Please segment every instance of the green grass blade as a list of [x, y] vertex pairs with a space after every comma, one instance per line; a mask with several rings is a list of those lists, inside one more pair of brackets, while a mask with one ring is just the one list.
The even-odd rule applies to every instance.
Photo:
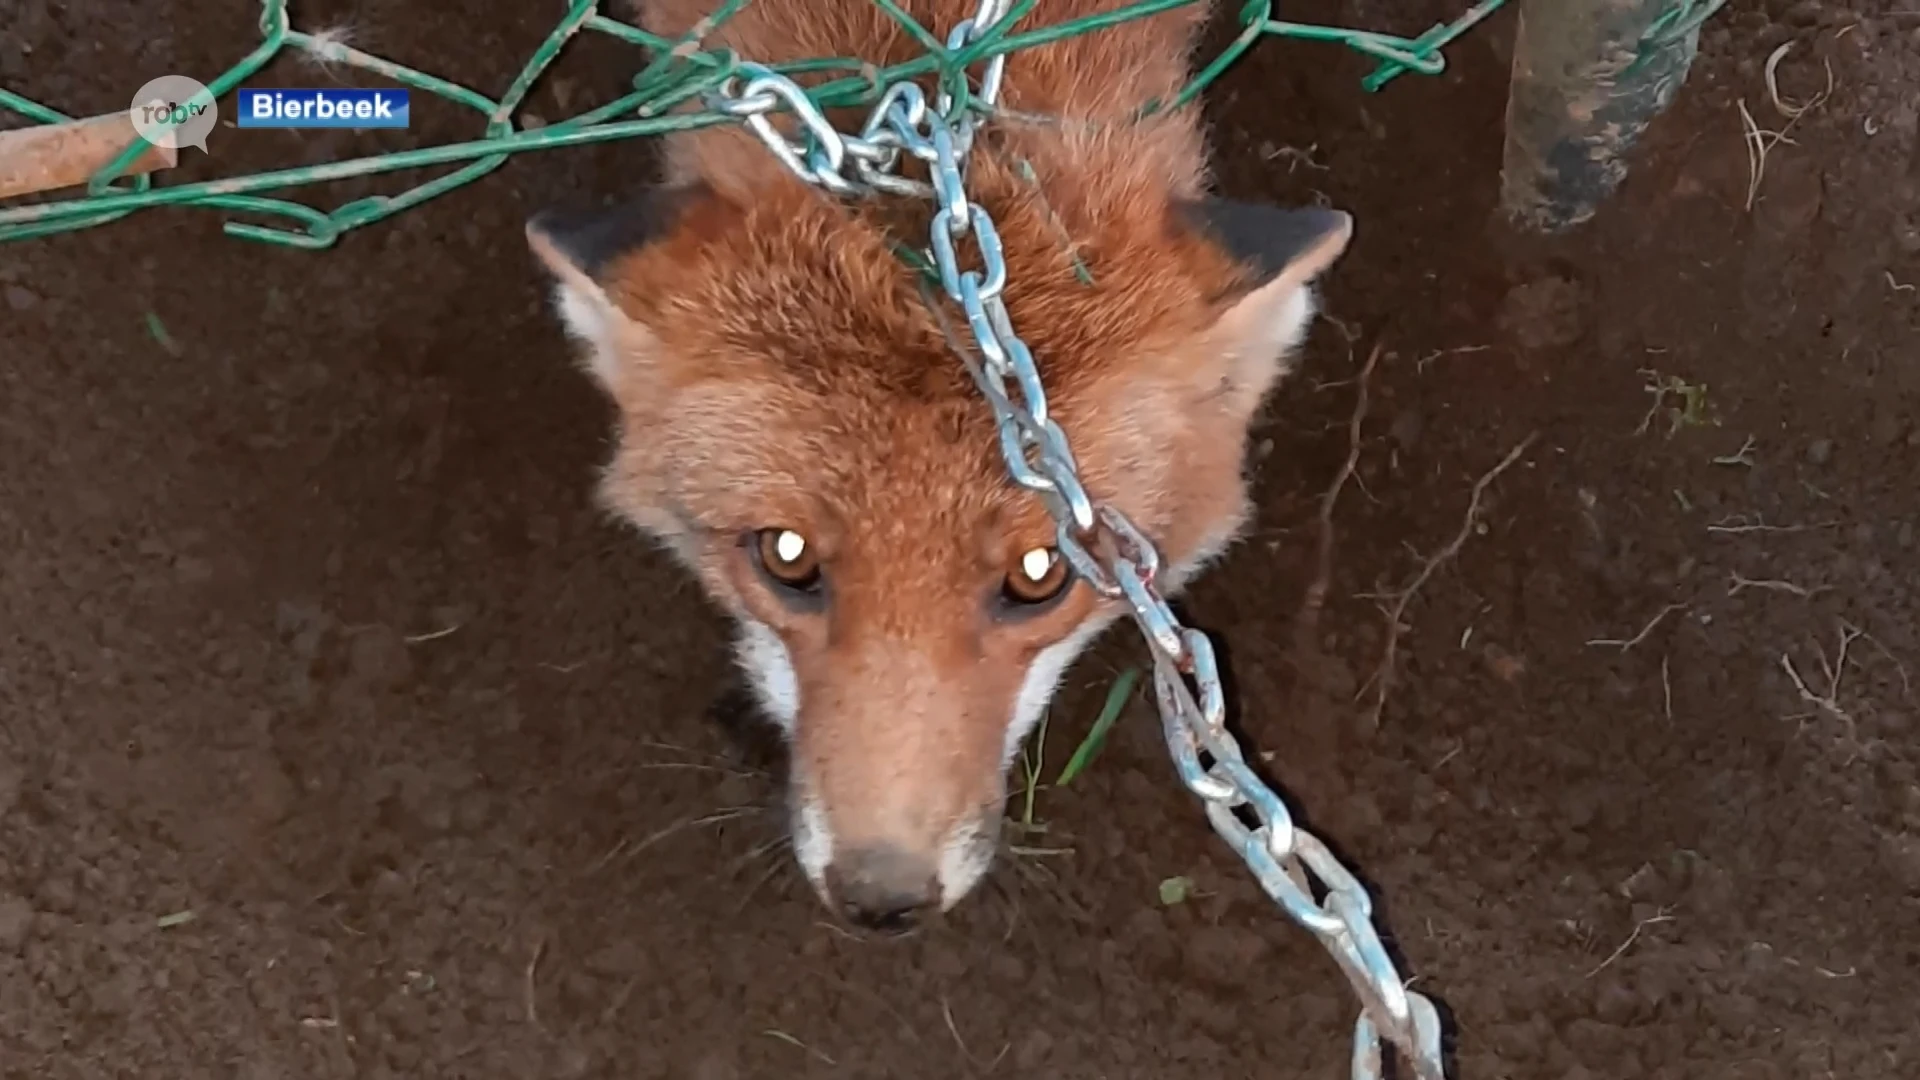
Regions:
[[1109, 732], [1117, 720], [1142, 671], [1137, 666], [1123, 672], [1110, 688], [1100, 714], [1055, 781], [1057, 786], [1064, 786], [1088, 767], [1103, 745]]

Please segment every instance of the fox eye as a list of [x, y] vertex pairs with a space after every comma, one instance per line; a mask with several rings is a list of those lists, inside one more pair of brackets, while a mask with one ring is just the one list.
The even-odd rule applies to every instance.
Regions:
[[1056, 549], [1049, 547], [1029, 549], [1021, 556], [1013, 570], [1007, 574], [1002, 587], [1003, 598], [1011, 604], [1030, 607], [1047, 603], [1061, 595], [1072, 578], [1069, 565]]
[[758, 565], [773, 582], [785, 588], [802, 592], [817, 590], [821, 577], [820, 563], [814, 546], [800, 533], [792, 529], [768, 528], [754, 534], [752, 541]]

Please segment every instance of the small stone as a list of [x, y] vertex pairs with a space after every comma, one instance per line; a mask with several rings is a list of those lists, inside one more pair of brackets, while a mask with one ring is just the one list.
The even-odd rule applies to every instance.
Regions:
[[1887, 398], [1882, 398], [1877, 405], [1869, 427], [1870, 436], [1876, 444], [1887, 447], [1895, 445], [1905, 433], [1906, 419], [1895, 404]]
[[380, 870], [375, 876], [370, 887], [371, 894], [380, 900], [389, 901], [408, 895], [412, 890], [407, 878], [396, 869], [389, 867]]
[[15, 953], [25, 942], [31, 932], [35, 914], [31, 905], [23, 898], [9, 894], [0, 894], [0, 952]]
[[25, 778], [24, 771], [10, 761], [0, 760], [0, 817], [9, 812], [18, 802]]
[[177, 576], [183, 583], [192, 584], [204, 583], [214, 577], [214, 569], [212, 563], [205, 559], [194, 557], [181, 557], [174, 562], [174, 569]]
[[1526, 664], [1523, 658], [1509, 652], [1497, 644], [1489, 642], [1482, 646], [1481, 657], [1488, 671], [1502, 681], [1508, 683], [1515, 683], [1526, 672]]
[[687, 1075], [690, 1080], [738, 1080], [742, 1073], [735, 1050], [722, 1048], [708, 1051], [694, 1063]]
[[1603, 1023], [1618, 1026], [1626, 1026], [1635, 1022], [1641, 1014], [1641, 1001], [1634, 991], [1617, 980], [1608, 980], [1597, 990], [1593, 1014]]
[[966, 974], [968, 967], [966, 958], [957, 950], [939, 942], [929, 943], [923, 958], [922, 971], [944, 982], [955, 982]]
[[622, 940], [608, 944], [586, 958], [583, 964], [589, 971], [597, 975], [620, 978], [635, 976], [647, 970], [650, 964], [646, 952], [632, 941]]
[[455, 812], [451, 803], [445, 799], [426, 796], [414, 808], [415, 816], [422, 827], [434, 834], [442, 834], [451, 830], [454, 824]]
[[239, 776], [240, 788], [246, 795], [248, 805], [256, 822], [262, 826], [270, 826], [284, 820], [291, 811], [298, 797], [298, 791], [293, 780], [277, 762], [271, 759], [263, 759], [241, 769]]
[[354, 679], [366, 685], [375, 686], [395, 685], [405, 680], [411, 671], [411, 662], [405, 642], [397, 632], [387, 626], [373, 626], [356, 633], [349, 647], [349, 668]]
[[484, 829], [492, 818], [492, 802], [484, 793], [472, 792], [460, 798], [455, 807], [454, 814], [454, 823], [459, 830], [468, 833], [477, 833]]
[[1810, 444], [1806, 453], [1807, 460], [1813, 465], [1824, 465], [1830, 461], [1835, 447], [1831, 439], [1819, 439]]
[[1014, 1063], [1022, 1073], [1028, 1073], [1040, 1070], [1053, 1056], [1054, 1039], [1039, 1027], [1030, 1028], [1014, 1052]]
[[46, 910], [58, 913], [71, 913], [74, 909], [76, 901], [76, 892], [72, 878], [63, 874], [52, 874], [42, 881], [39, 888], [38, 897], [41, 906]]
[[[1920, 220], [1909, 218], [1896, 224], [1894, 230], [1894, 241], [1901, 252], [1908, 255], [1920, 254]], [[1916, 28], [1914, 40], [1915, 44], [1920, 46], [1920, 28]]]
[[1663, 884], [1659, 872], [1649, 863], [1645, 863], [1616, 886], [1618, 890], [1627, 899], [1639, 901], [1654, 898], [1663, 891]]
[[992, 978], [1003, 985], [1018, 985], [1025, 982], [1029, 976], [1029, 970], [1026, 962], [1012, 952], [994, 952], [988, 963], [988, 970]]
[[555, 1053], [554, 1067], [557, 1075], [564, 1080], [576, 1080], [589, 1074], [593, 1066], [593, 1058], [588, 1050], [576, 1044], [568, 1043], [558, 1048]]
[[1920, 837], [1912, 834], [1893, 834], [1885, 837], [1882, 842], [1882, 855], [1888, 871], [1901, 887], [1914, 894], [1920, 894]]
[[[1811, 159], [1796, 159], [1793, 165], [1777, 170], [1770, 168], [1768, 172], [1768, 199], [1754, 209], [1756, 222], [1777, 240], [1790, 240], [1804, 235], [1804, 231], [1820, 216], [1824, 201], [1824, 171]], [[1779, 199], [1774, 199], [1777, 178]]]
[[1811, 27], [1820, 25], [1826, 17], [1824, 6], [1819, 0], [1802, 0], [1787, 10], [1783, 20], [1789, 25], [1801, 27]]
[[1254, 982], [1271, 947], [1266, 940], [1247, 930], [1222, 926], [1207, 926], [1191, 932], [1182, 953], [1189, 976], [1213, 989], [1225, 991], [1242, 991]]
[[437, 627], [455, 627], [462, 626], [474, 618], [474, 612], [470, 605], [463, 604], [441, 604], [433, 607], [430, 614], [433, 625]]
[[41, 297], [24, 286], [16, 285], [8, 285], [5, 290], [6, 299], [9, 307], [16, 312], [25, 312], [37, 306], [41, 301]]
[[1417, 410], [1409, 409], [1399, 413], [1390, 426], [1389, 435], [1401, 448], [1411, 450], [1417, 442], [1423, 430], [1424, 420]]
[[1501, 325], [1523, 349], [1534, 351], [1568, 346], [1579, 340], [1583, 333], [1584, 315], [1584, 297], [1577, 283], [1558, 277], [1548, 277], [1514, 287], [1505, 298], [1499, 318]]
[[317, 608], [306, 604], [283, 600], [276, 605], [275, 616], [275, 630], [280, 636], [288, 638], [294, 637], [307, 627], [315, 623], [324, 621], [325, 617]]

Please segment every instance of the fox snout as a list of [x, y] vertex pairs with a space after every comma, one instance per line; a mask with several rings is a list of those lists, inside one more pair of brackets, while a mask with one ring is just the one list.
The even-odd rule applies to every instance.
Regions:
[[741, 660], [775, 719], [782, 723], [791, 752], [790, 798], [796, 859], [822, 901], [853, 924], [881, 932], [904, 933], [932, 911], [950, 909], [979, 885], [991, 863], [999, 836], [1008, 760], [1036, 718], [1059, 675], [1051, 657], [1025, 662], [978, 651], [963, 635], [877, 634], [863, 640], [818, 640], [784, 635], [748, 618], [741, 641]]
[[[1005, 788], [997, 760], [965, 768], [944, 753], [924, 753], [890, 763], [885, 775], [875, 776], [851, 762], [802, 766], [797, 756], [792, 792], [795, 848], [799, 864], [823, 902], [853, 925], [884, 933], [902, 933], [917, 927], [925, 915], [952, 908], [980, 883], [994, 858]], [[815, 739], [795, 739], [796, 750]]]

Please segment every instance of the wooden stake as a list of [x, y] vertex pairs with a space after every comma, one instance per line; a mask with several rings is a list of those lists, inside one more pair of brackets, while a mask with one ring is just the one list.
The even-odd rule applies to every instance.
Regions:
[[[0, 199], [82, 185], [121, 154], [138, 135], [124, 111], [56, 124], [0, 132]], [[176, 166], [178, 151], [148, 144], [144, 152], [135, 159], [124, 175], [143, 174]]]
[[1677, 36], [1663, 29], [1656, 36], [1670, 40], [1645, 41], [1649, 29], [1672, 22], [1671, 13], [1681, 7], [1670, 0], [1561, 0], [1557, 3], [1518, 5], [1505, 132], [1501, 202], [1507, 218], [1526, 233], [1553, 234], [1587, 221], [1622, 182], [1640, 136], [1666, 109], [1687, 76], [1697, 49], [1698, 28]]

